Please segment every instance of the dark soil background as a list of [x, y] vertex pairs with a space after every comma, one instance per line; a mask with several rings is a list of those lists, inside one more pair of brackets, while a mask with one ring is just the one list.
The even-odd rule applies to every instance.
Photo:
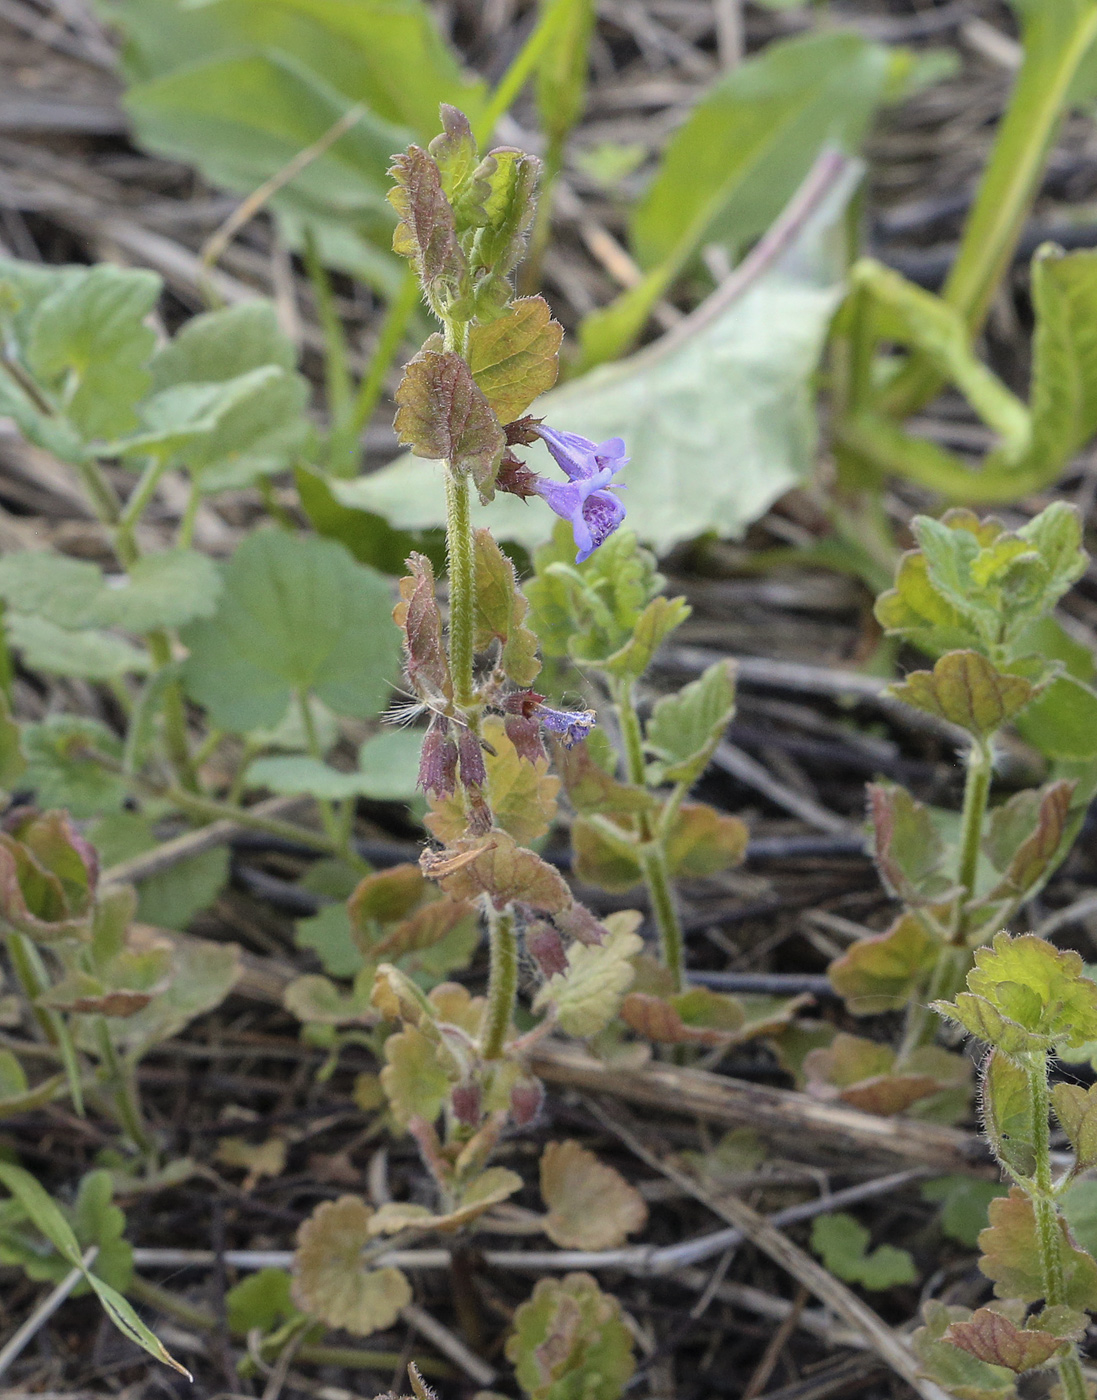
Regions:
[[[232, 1251], [291, 1249], [296, 1228], [318, 1202], [348, 1191], [413, 1195], [423, 1172], [409, 1139], [394, 1140], [351, 1099], [355, 1074], [377, 1069], [365, 1050], [346, 1051], [333, 1078], [317, 1082], [324, 1055], [303, 1043], [278, 994], [288, 975], [317, 969], [293, 945], [293, 921], [308, 905], [293, 886], [307, 858], [242, 840], [233, 849], [233, 883], [192, 932], [238, 943], [249, 957], [246, 981], [222, 1007], [143, 1062], [142, 1090], [169, 1157], [194, 1157], [201, 1169], [182, 1185], [123, 1201], [136, 1247], [210, 1250], [209, 1262], [185, 1268], [142, 1266], [141, 1312], [196, 1375], [193, 1387], [126, 1344], [88, 1298], [69, 1301], [4, 1376], [2, 1395], [309, 1395], [328, 1400], [403, 1388], [406, 1359], [425, 1359], [446, 1400], [492, 1385], [516, 1393], [501, 1343], [536, 1274], [484, 1261], [480, 1248], [521, 1249], [524, 1212], [499, 1213], [499, 1229], [455, 1249], [451, 1266], [413, 1274], [421, 1320], [361, 1343], [344, 1336], [242, 1379], [235, 1367], [246, 1348], [225, 1329], [224, 1293], [240, 1276]], [[683, 889], [691, 969], [817, 995], [813, 1014], [885, 1038], [891, 1023], [852, 1023], [820, 983], [828, 962], [865, 928], [884, 928], [894, 911], [860, 845], [865, 781], [884, 774], [936, 803], [956, 800], [961, 776], [949, 745], [844, 684], [838, 670], [866, 661], [879, 641], [868, 591], [852, 577], [796, 567], [756, 570], [752, 555], [820, 538], [829, 462], [821, 457], [817, 484], [784, 497], [744, 542], [683, 549], [666, 562], [668, 590], [686, 593], [695, 610], [655, 669], [651, 687], [679, 682], [721, 654], [741, 658], [739, 714], [701, 793], [749, 822], [753, 842], [742, 868]], [[864, 231], [868, 250], [930, 288], [941, 284], [1013, 77], [1018, 49], [1008, 7], [974, 0], [836, 0], [827, 6], [779, 11], [733, 0], [601, 0], [590, 102], [573, 148], [632, 141], [655, 151], [720, 69], [782, 35], [837, 21], [885, 42], [955, 49], [960, 73], [885, 114], [872, 139]], [[0, 0], [0, 252], [47, 263], [104, 259], [155, 268], [167, 281], [161, 315], [172, 326], [201, 308], [197, 250], [239, 201], [204, 185], [189, 168], [142, 153], [129, 140], [112, 38], [80, 0]], [[640, 1365], [630, 1393], [679, 1400], [711, 1396], [797, 1400], [906, 1394], [906, 1386], [765, 1256], [748, 1246], [661, 1277], [603, 1273], [634, 1323]], [[517, 1205], [536, 1207], [533, 1165], [545, 1140], [574, 1135], [639, 1184], [652, 1209], [645, 1244], [672, 1245], [719, 1227], [711, 1212], [635, 1155], [626, 1139], [637, 1132], [657, 1159], [711, 1146], [725, 1129], [695, 1116], [597, 1099], [567, 1082], [553, 1084], [541, 1121], [504, 1145], [499, 1160], [524, 1172], [531, 1184]], [[985, 343], [994, 368], [1022, 392], [1027, 380], [1027, 255], [1048, 236], [1071, 247], [1097, 246], [1097, 126], [1083, 115], [1067, 120], [1015, 269], [991, 316]], [[572, 163], [560, 192], [544, 290], [568, 330], [632, 276], [619, 209]], [[110, 563], [103, 536], [65, 469], [0, 420], [0, 552], [33, 545]], [[924, 1167], [913, 1150], [873, 1159], [854, 1141], [844, 1151], [802, 1129], [756, 1168], [734, 1171], [724, 1183], [767, 1214], [822, 1191], [862, 1186], [898, 1167]], [[913, 1180], [854, 1208], [873, 1236], [913, 1250], [929, 1295], [972, 1304], [987, 1296], [972, 1255], [943, 1239]], [[115, 1139], [113, 1125], [54, 1107], [0, 1124], [0, 1142], [58, 1192], [69, 1188]], [[229, 277], [296, 307], [305, 372], [319, 381], [321, 336], [309, 285], [261, 216], [249, 223], [221, 260]], [[518, 0], [433, 5], [471, 66], [498, 77], [528, 31], [532, 10]], [[72, 710], [111, 719], [110, 697], [92, 686], [20, 673], [16, 683], [20, 717]], [[196, 543], [223, 555], [264, 511], [258, 492], [236, 491], [200, 507]], [[1032, 928], [1094, 889], [1093, 829], [1087, 825], [1072, 857], [1026, 914]], [[213, 1157], [222, 1135], [266, 1137], [276, 1130], [288, 1147], [284, 1172], [252, 1183]], [[393, 808], [362, 808], [360, 835], [379, 864], [414, 857], [414, 837]], [[988, 440], [957, 399], [941, 398], [919, 428], [962, 451]], [[368, 358], [381, 310], [367, 290], [339, 282], [340, 309], [361, 356]], [[17, 1269], [0, 1266], [0, 1336], [10, 1335], [44, 1293]], [[766, 1048], [747, 1047], [718, 1064], [736, 1080], [788, 1089], [793, 1082]], [[1097, 576], [1092, 567], [1064, 604], [1071, 635], [1097, 649]], [[1092, 518], [1097, 458], [1077, 460], [1058, 489]], [[916, 1325], [918, 1289], [897, 1288], [869, 1300], [896, 1329]], [[185, 506], [185, 485], [168, 480], [147, 527], [168, 534]], [[365, 436], [369, 466], [396, 452], [386, 403]], [[1017, 744], [1004, 768], [1003, 790], [1038, 780], [1039, 759]], [[899, 527], [932, 502], [896, 485], [886, 508]], [[1056, 935], [1091, 957], [1097, 911]], [[520, 104], [505, 139], [520, 144], [535, 123]], [[1048, 495], [1002, 512], [1012, 524], [1043, 507]], [[462, 1344], [489, 1367], [478, 1379], [461, 1360]], [[23, 1047], [26, 1030], [0, 1031], [0, 1046]], [[293, 491], [275, 486], [282, 506], [296, 510]], [[689, 305], [660, 308], [667, 326]], [[615, 903], [586, 890], [596, 908]]]

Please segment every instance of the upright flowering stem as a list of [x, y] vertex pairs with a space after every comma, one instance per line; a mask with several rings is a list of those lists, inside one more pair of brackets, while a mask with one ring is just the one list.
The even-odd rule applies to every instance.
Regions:
[[[641, 844], [638, 854], [658, 931], [663, 962], [673, 978], [674, 991], [685, 989], [683, 931], [675, 901], [663, 834], [654, 829], [648, 812], [639, 813]], [[623, 681], [616, 686], [614, 696], [622, 733], [629, 782], [642, 787], [646, 781], [642, 734], [631, 682]]]
[[450, 593], [449, 608], [449, 658], [456, 703], [463, 707], [471, 707], [475, 701], [473, 662], [474, 653], [475, 585], [474, 541], [470, 507], [470, 490], [468, 478], [446, 468], [447, 526], [447, 551]]
[[496, 1060], [503, 1057], [505, 1043], [512, 1019], [516, 999], [518, 975], [518, 943], [513, 910], [511, 906], [500, 912], [488, 900], [486, 911], [489, 935], [490, 968], [487, 1000], [481, 1032], [481, 1052], [485, 1060]]

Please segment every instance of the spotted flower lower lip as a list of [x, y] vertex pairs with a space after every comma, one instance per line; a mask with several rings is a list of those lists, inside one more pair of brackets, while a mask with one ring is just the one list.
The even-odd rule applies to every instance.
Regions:
[[536, 716], [547, 731], [557, 735], [566, 748], [570, 748], [587, 737], [598, 721], [594, 710], [574, 711], [561, 711], [542, 704], [537, 708]]
[[626, 514], [624, 505], [612, 492], [622, 488], [614, 483], [614, 478], [627, 464], [624, 441], [618, 437], [599, 444], [577, 434], [562, 432], [541, 425], [534, 429], [569, 480], [565, 484], [538, 477], [534, 487], [554, 512], [571, 524], [577, 548], [577, 563], [582, 563], [618, 528]]

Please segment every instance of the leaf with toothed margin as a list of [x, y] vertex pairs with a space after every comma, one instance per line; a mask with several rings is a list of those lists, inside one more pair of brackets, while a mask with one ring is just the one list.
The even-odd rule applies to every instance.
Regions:
[[1084, 1170], [1097, 1164], [1097, 1085], [1091, 1085], [1088, 1089], [1061, 1081], [1052, 1087], [1051, 1100], [1055, 1115], [1075, 1150], [1078, 1170]]
[[[398, 406], [394, 426], [401, 442], [420, 457], [447, 461], [454, 472], [471, 476], [485, 502], [493, 497], [494, 483], [505, 445], [505, 435], [488, 401], [475, 382], [466, 362], [454, 352], [425, 347], [405, 366], [404, 375], [395, 395]], [[440, 337], [432, 337], [427, 344], [431, 348]]]
[[506, 1344], [506, 1356], [514, 1365], [519, 1385], [530, 1400], [566, 1400], [582, 1394], [584, 1400], [618, 1400], [635, 1369], [632, 1335], [623, 1320], [617, 1299], [601, 1290], [593, 1277], [584, 1273], [570, 1273], [561, 1279], [543, 1278], [536, 1285], [530, 1298], [515, 1312], [513, 1330]]
[[[1045, 1281], [1041, 1261], [1042, 1255], [1032, 1200], [1016, 1185], [1007, 1197], [999, 1197], [991, 1202], [988, 1211], [990, 1224], [979, 1236], [980, 1270], [994, 1282], [996, 1297], [1021, 1299], [1029, 1304], [1045, 1297]], [[1097, 1307], [1097, 1262], [1071, 1242], [1065, 1221], [1058, 1218], [1057, 1227], [1065, 1286], [1064, 1301], [1072, 1308], [1091, 1310]]]
[[423, 871], [455, 899], [474, 899], [481, 894], [489, 894], [500, 908], [510, 901], [521, 901], [542, 912], [555, 913], [567, 909], [573, 902], [570, 890], [560, 874], [533, 851], [519, 846], [507, 832], [494, 827], [488, 834], [439, 853], [425, 852], [421, 862]]
[[937, 964], [941, 943], [929, 935], [919, 920], [912, 915], [901, 915], [885, 933], [864, 938], [851, 945], [842, 956], [830, 964], [828, 975], [836, 991], [843, 997], [850, 1012], [855, 1015], [873, 1015], [904, 1008], [915, 990]]
[[635, 975], [631, 960], [642, 949], [642, 941], [634, 931], [640, 921], [640, 915], [630, 911], [609, 915], [604, 923], [609, 933], [602, 944], [590, 946], [575, 942], [567, 948], [567, 970], [550, 978], [539, 991], [532, 1006], [535, 1012], [553, 1010], [560, 1028], [567, 1034], [585, 1038], [596, 1034], [607, 1026], [617, 1013], [623, 997]]
[[1005, 1367], [989, 1365], [943, 1339], [951, 1323], [967, 1321], [971, 1315], [968, 1309], [947, 1306], [937, 1300], [928, 1300], [923, 1308], [925, 1325], [915, 1331], [911, 1340], [911, 1347], [926, 1373], [959, 1400], [1011, 1400], [1015, 1393], [1015, 1376]]
[[433, 157], [419, 146], [411, 145], [406, 151], [395, 156], [389, 173], [395, 182], [386, 197], [401, 219], [393, 235], [393, 251], [411, 261], [431, 307], [442, 311], [446, 310], [468, 293], [468, 264], [457, 239], [454, 212], [443, 190], [441, 173]]
[[730, 723], [735, 711], [734, 667], [730, 661], [719, 661], [709, 667], [698, 680], [689, 683], [676, 693], [662, 698], [655, 705], [645, 731], [646, 748], [656, 757], [648, 767], [648, 782], [655, 786], [681, 782], [691, 786], [704, 770], [714, 749]]
[[956, 725], [981, 738], [991, 735], [1024, 709], [1037, 693], [1032, 683], [1021, 676], [1002, 674], [985, 657], [974, 651], [949, 652], [937, 661], [932, 671], [910, 672], [903, 683], [891, 686], [888, 691], [895, 698]]
[[[547, 834], [556, 815], [560, 779], [550, 773], [547, 755], [531, 762], [521, 757], [505, 731], [504, 721], [499, 716], [489, 716], [481, 726], [482, 739], [491, 747], [483, 754], [487, 776], [487, 798], [495, 824], [524, 846]], [[468, 828], [468, 811], [460, 789], [447, 798], [431, 798], [431, 810], [424, 822], [435, 837], [444, 843], [458, 842]]]
[[501, 423], [509, 423], [523, 415], [535, 399], [552, 387], [557, 377], [559, 349], [563, 331], [559, 323], [551, 319], [550, 308], [542, 296], [518, 298], [503, 315], [488, 323], [473, 326], [469, 337], [468, 360], [474, 379]]
[[477, 529], [474, 536], [475, 588], [475, 625], [474, 644], [477, 651], [485, 651], [493, 641], [500, 644], [500, 663], [505, 674], [517, 687], [530, 686], [542, 667], [537, 655], [538, 639], [525, 622], [530, 605], [519, 588], [513, 562], [501, 551], [488, 529]]
[[944, 1341], [962, 1349], [988, 1365], [1002, 1366], [1019, 1374], [1043, 1365], [1048, 1362], [1063, 1345], [1063, 1339], [1051, 1332], [1017, 1327], [1009, 1318], [990, 1308], [983, 1307], [975, 1311], [967, 1321], [953, 1322], [944, 1334]]
[[347, 1195], [321, 1204], [298, 1230], [293, 1266], [292, 1300], [311, 1317], [364, 1337], [392, 1325], [413, 1296], [405, 1275], [395, 1267], [371, 1268], [363, 1262], [362, 1252], [372, 1237], [370, 1227], [375, 1212], [359, 1197]]
[[648, 1219], [648, 1210], [640, 1194], [622, 1175], [575, 1140], [547, 1143], [540, 1160], [540, 1190], [548, 1211], [542, 1224], [550, 1240], [560, 1248], [608, 1249], [621, 1245], [628, 1236], [642, 1229]]
[[874, 846], [874, 859], [882, 880], [894, 895], [908, 905], [930, 903], [943, 900], [955, 892], [955, 885], [942, 870], [946, 855], [945, 844], [925, 804], [918, 802], [902, 787], [888, 783], [875, 783], [868, 786], [867, 791]]
[[1060, 951], [1033, 935], [1014, 937], [1001, 932], [994, 938], [992, 946], [975, 951], [975, 966], [967, 977], [968, 992], [958, 994], [953, 1003], [933, 1003], [937, 1012], [964, 1025], [969, 1031], [1013, 1056], [1060, 1046], [1068, 1050], [1097, 1038], [1097, 985], [1084, 975], [1081, 957], [1071, 951]]

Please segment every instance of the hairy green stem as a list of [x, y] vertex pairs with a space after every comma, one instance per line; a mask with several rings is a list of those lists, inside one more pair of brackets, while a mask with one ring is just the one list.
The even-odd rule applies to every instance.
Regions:
[[[974, 739], [969, 750], [961, 819], [959, 864], [957, 873], [958, 881], [964, 892], [962, 898], [964, 902], [970, 900], [975, 892], [979, 857], [992, 775], [992, 754], [988, 740]], [[961, 943], [966, 931], [966, 921], [961, 913], [954, 942]]]
[[948, 998], [961, 987], [969, 965], [965, 939], [968, 924], [963, 909], [974, 893], [980, 848], [992, 774], [992, 754], [987, 740], [973, 740], [968, 756], [960, 829], [959, 863], [956, 878], [963, 892], [959, 899], [959, 909], [950, 941], [941, 947], [923, 995], [911, 999], [906, 1010], [903, 1035], [896, 1058], [896, 1069], [903, 1067], [914, 1051], [934, 1038], [938, 1024], [929, 1007], [934, 1001]]
[[[638, 819], [640, 843], [638, 854], [659, 936], [663, 963], [671, 974], [675, 992], [685, 988], [684, 935], [675, 899], [666, 850], [667, 831], [663, 823], [654, 826], [648, 813], [642, 810]], [[631, 683], [624, 680], [615, 687], [614, 696], [624, 745], [627, 775], [630, 783], [643, 787], [646, 783], [642, 732]]]
[[454, 687], [454, 697], [458, 705], [468, 709], [475, 704], [474, 672], [475, 590], [475, 555], [470, 503], [470, 487], [468, 477], [446, 468], [447, 551], [450, 597], [449, 602], [449, 658]]
[[490, 969], [487, 999], [480, 1036], [482, 1056], [487, 1060], [497, 1060], [503, 1057], [505, 1044], [512, 1020], [516, 999], [518, 975], [518, 942], [513, 910], [511, 906], [500, 912], [488, 900], [486, 910], [489, 938]]
[[[1063, 1255], [1063, 1235], [1055, 1200], [1050, 1147], [1049, 1116], [1050, 1109], [1046, 1054], [1040, 1053], [1028, 1057], [1025, 1068], [1032, 1119], [1034, 1162], [1031, 1197], [1034, 1211], [1044, 1290], [1044, 1301], [1049, 1308], [1068, 1304]], [[1056, 1359], [1065, 1400], [1086, 1400], [1088, 1391], [1076, 1346], [1072, 1343], [1067, 1355]]]
[[84, 1111], [83, 1090], [77, 1053], [68, 1028], [61, 1014], [41, 1004], [39, 1000], [50, 988], [49, 978], [37, 948], [26, 935], [13, 931], [7, 935], [7, 947], [12, 968], [34, 1017], [49, 1043], [57, 1049], [64, 1068], [75, 1111], [82, 1117]]
[[684, 937], [675, 899], [665, 848], [659, 842], [654, 842], [641, 852], [640, 859], [659, 935], [663, 962], [672, 977], [674, 991], [679, 992], [685, 989]]

